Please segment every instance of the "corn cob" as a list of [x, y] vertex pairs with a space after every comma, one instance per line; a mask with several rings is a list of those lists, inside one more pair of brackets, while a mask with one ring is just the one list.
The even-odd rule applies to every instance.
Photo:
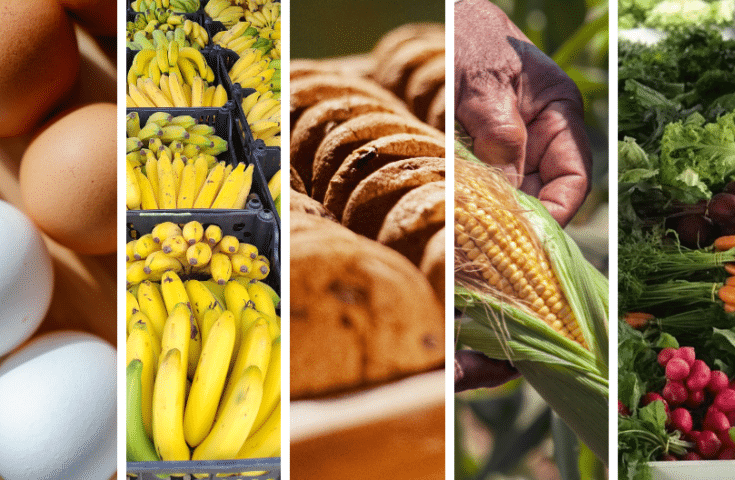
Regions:
[[455, 142], [455, 306], [462, 314], [456, 319], [457, 347], [466, 346], [484, 353], [491, 358], [508, 358], [527, 381], [604, 464], [608, 460], [607, 423], [609, 398], [607, 313], [608, 307], [608, 280], [584, 259], [579, 249], [537, 200], [515, 190], [497, 169], [489, 168], [477, 160], [461, 142]]
[[510, 204], [512, 199], [506, 196], [505, 205], [490, 190], [487, 184], [479, 181], [474, 167], [463, 161], [456, 173], [457, 177], [455, 207], [455, 232], [456, 244], [473, 267], [473, 272], [508, 297], [517, 299], [557, 332], [589, 349], [578, 323], [554, 274], [544, 251], [531, 236], [528, 229], [514, 210], [520, 210], [519, 206]]

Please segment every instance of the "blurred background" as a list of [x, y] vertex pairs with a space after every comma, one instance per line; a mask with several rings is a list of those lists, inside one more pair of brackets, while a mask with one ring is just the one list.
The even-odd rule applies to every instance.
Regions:
[[380, 0], [337, 0], [328, 2], [291, 2], [291, 38], [290, 45], [292, 58], [323, 58], [368, 52], [385, 32], [409, 22], [425, 22], [430, 21], [444, 23], [445, 17], [445, 2], [418, 0], [404, 0], [399, 2]]
[[[605, 468], [586, 447], [578, 443], [575, 435], [552, 412], [528, 384], [520, 379], [493, 390], [483, 389], [457, 395], [455, 401], [455, 479], [460, 480], [497, 480], [501, 479], [548, 480], [595, 480], [608, 478]], [[608, 1], [594, 0], [495, 0], [498, 4], [534, 44], [556, 61], [576, 83], [584, 97], [586, 126], [593, 152], [593, 185], [591, 194], [567, 229], [590, 262], [607, 275], [608, 271], [608, 33]]]

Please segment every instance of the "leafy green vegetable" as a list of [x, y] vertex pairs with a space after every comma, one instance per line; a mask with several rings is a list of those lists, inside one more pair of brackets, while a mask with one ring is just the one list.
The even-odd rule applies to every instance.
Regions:
[[712, 195], [712, 191], [720, 191], [728, 181], [734, 178], [735, 170], [735, 111], [721, 117], [714, 123], [705, 124], [705, 118], [696, 112], [685, 120], [672, 123], [666, 126], [661, 142], [660, 169], [660, 181], [664, 188], [669, 188], [674, 198], [690, 204], [702, 199], [709, 199]]

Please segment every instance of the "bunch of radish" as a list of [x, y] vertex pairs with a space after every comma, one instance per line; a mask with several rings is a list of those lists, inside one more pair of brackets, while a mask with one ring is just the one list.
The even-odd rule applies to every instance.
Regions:
[[711, 369], [703, 360], [697, 359], [694, 347], [681, 347], [677, 348], [663, 348], [658, 355], [658, 362], [665, 370], [666, 383], [661, 392], [647, 392], [642, 399], [642, 404], [646, 405], [654, 401], [663, 402], [668, 418], [669, 428], [679, 430], [685, 439], [692, 443], [693, 447], [683, 456], [678, 458], [671, 455], [665, 455], [663, 460], [696, 460], [709, 459], [730, 460], [735, 459], [735, 380], [731, 381], [724, 372]]

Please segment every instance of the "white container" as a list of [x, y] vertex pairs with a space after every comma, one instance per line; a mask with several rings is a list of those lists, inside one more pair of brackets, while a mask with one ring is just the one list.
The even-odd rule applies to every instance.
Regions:
[[670, 461], [650, 462], [653, 480], [731, 480], [735, 478], [735, 460], [703, 460], [701, 461]]

